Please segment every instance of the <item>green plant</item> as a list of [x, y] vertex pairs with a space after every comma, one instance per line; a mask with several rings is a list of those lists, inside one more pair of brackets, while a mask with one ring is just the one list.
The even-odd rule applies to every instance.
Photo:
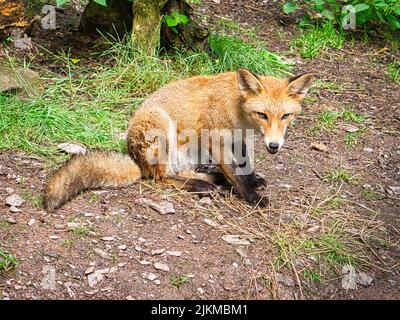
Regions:
[[236, 70], [241, 67], [245, 67], [258, 74], [281, 76], [290, 74], [289, 70], [293, 67], [293, 62], [283, 60], [282, 58], [275, 54], [270, 52], [260, 43], [251, 44], [242, 40], [238, 36], [213, 35], [210, 39], [210, 45], [213, 56], [218, 59], [214, 63], [215, 72], [223, 72], [229, 70]]
[[16, 257], [3, 251], [4, 250], [0, 249], [0, 271], [8, 271], [14, 269], [19, 266], [20, 262]]
[[388, 64], [387, 68], [387, 72], [392, 80], [397, 83], [400, 83], [400, 60], [396, 60], [398, 61], [393, 61], [392, 63]]
[[170, 277], [170, 284], [174, 287], [178, 289], [183, 285], [188, 282], [188, 278], [189, 279], [187, 276], [179, 275], [174, 275]]
[[334, 169], [326, 175], [324, 179], [327, 181], [334, 182], [338, 182], [342, 181], [347, 182], [351, 181], [354, 177], [346, 170], [342, 169]]
[[165, 14], [163, 18], [163, 19], [169, 28], [171, 28], [171, 30], [177, 34], [179, 32], [177, 28], [180, 24], [183, 25], [185, 25], [189, 23], [189, 18], [185, 15], [178, 13], [180, 12], [174, 11], [169, 15], [170, 14]]
[[319, 283], [322, 282], [322, 276], [316, 271], [312, 269], [307, 269], [303, 271], [303, 277], [306, 279], [310, 280], [310, 281]]
[[283, 11], [287, 14], [293, 13], [301, 8], [305, 11], [302, 24], [309, 24], [311, 18], [333, 22], [341, 27], [348, 24], [350, 17], [349, 13], [355, 14], [355, 23], [357, 28], [363, 27], [366, 28], [376, 25], [384, 27], [388, 26], [394, 30], [400, 29], [400, 4], [398, 0], [347, 0], [343, 1], [335, 0], [292, 0], [283, 4]]
[[298, 48], [300, 53], [301, 57], [306, 58], [312, 59], [320, 53], [328, 48], [333, 48], [337, 49], [342, 47], [345, 40], [345, 36], [343, 30], [337, 30], [332, 22], [328, 22], [330, 21], [314, 26], [310, 25], [306, 29], [302, 31], [301, 35], [292, 40], [290, 44], [291, 49]]

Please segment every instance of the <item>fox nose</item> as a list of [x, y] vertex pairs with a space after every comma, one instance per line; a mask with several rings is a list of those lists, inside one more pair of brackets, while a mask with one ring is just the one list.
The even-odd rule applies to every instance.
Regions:
[[275, 150], [279, 149], [279, 143], [269, 143], [268, 147], [270, 148], [268, 149]]

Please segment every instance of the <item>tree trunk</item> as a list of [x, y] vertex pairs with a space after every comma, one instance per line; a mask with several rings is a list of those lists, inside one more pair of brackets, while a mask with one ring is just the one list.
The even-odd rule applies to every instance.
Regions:
[[132, 41], [134, 46], [140, 50], [150, 55], [154, 55], [156, 49], [160, 42], [160, 29], [162, 16], [161, 11], [167, 2], [169, 0], [134, 0], [133, 7]]
[[[83, 14], [80, 25], [80, 30], [86, 33], [97, 33], [97, 30], [113, 34], [116, 32], [121, 38], [127, 30], [132, 30], [132, 42], [133, 46], [149, 55], [153, 55], [159, 46], [168, 50], [175, 49], [189, 49], [193, 50], [204, 49], [207, 44], [208, 30], [198, 25], [192, 15], [194, 10], [187, 4], [185, 0], [134, 0], [132, 5], [128, 0], [109, 0], [107, 8], [90, 1]], [[173, 12], [177, 12], [189, 18], [189, 23], [184, 25], [180, 24], [175, 27], [175, 31], [169, 27], [162, 19], [165, 14], [171, 15]]]

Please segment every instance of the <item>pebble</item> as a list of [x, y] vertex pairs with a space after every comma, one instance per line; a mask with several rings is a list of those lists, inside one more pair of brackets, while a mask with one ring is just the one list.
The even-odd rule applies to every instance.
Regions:
[[14, 206], [11, 206], [10, 209], [11, 212], [14, 213], [18, 213], [22, 212], [22, 210]]
[[36, 223], [36, 220], [34, 219], [30, 219], [28, 222], [28, 226], [31, 226]]
[[139, 199], [137, 202], [141, 204], [147, 205], [162, 215], [169, 214], [173, 214], [175, 213], [175, 209], [173, 204], [171, 202], [163, 201], [162, 201], [158, 203], [152, 200], [141, 198], [143, 199]]
[[250, 243], [249, 241], [245, 239], [241, 239], [240, 236], [241, 235], [225, 235], [221, 237], [221, 239], [233, 245], [249, 245]]
[[197, 288], [198, 293], [202, 295], [205, 294], [205, 290], [203, 288], [199, 287], [200, 288]]
[[125, 245], [119, 245], [118, 248], [120, 250], [126, 250], [127, 246]]
[[107, 259], [111, 260], [111, 259], [110, 255], [106, 252], [100, 249], [96, 248], [95, 247], [94, 251], [96, 254], [105, 259]]
[[12, 188], [5, 188], [5, 190], [8, 194], [12, 194], [15, 190]]
[[144, 260], [142, 260], [138, 262], [142, 265], [150, 265], [151, 263], [151, 262]]
[[205, 197], [201, 198], [198, 202], [201, 204], [211, 205], [212, 204], [212, 200], [208, 197]]
[[166, 251], [166, 252], [168, 255], [173, 256], [179, 257], [183, 254], [182, 253], [181, 251]]
[[45, 290], [55, 290], [56, 288], [56, 269], [54, 266], [50, 265], [45, 265], [42, 269], [42, 274], [43, 272], [44, 276], [41, 281], [41, 288]]
[[373, 151], [373, 149], [368, 147], [364, 147], [363, 150], [368, 153], [372, 153]]
[[106, 241], [111, 241], [115, 240], [115, 237], [111, 236], [107, 237], [102, 237], [101, 240]]
[[154, 268], [158, 270], [164, 271], [165, 272], [169, 272], [170, 270], [167, 264], [158, 262], [155, 262], [154, 264]]
[[147, 279], [151, 281], [153, 281], [159, 277], [157, 275], [153, 273], [149, 273], [147, 276]]
[[25, 201], [25, 200], [17, 195], [14, 195], [7, 197], [5, 201], [7, 206], [14, 207], [18, 207], [22, 205]]
[[48, 237], [53, 240], [59, 239], [59, 236], [55, 235], [52, 235]]
[[151, 251], [151, 255], [157, 255], [161, 254], [165, 252], [165, 249], [161, 248], [162, 249], [156, 249]]
[[210, 219], [205, 218], [203, 221], [208, 225], [212, 226], [213, 227], [218, 227], [218, 224], [212, 220]]

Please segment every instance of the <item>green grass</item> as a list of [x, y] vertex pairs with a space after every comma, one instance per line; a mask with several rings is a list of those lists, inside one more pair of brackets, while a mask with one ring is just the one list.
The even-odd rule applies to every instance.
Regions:
[[181, 275], [174, 275], [169, 278], [171, 286], [173, 286], [175, 288], [180, 289], [181, 286], [187, 283], [189, 278], [187, 276]]
[[314, 27], [310, 27], [305, 30], [303, 30], [301, 35], [292, 40], [290, 45], [292, 50], [297, 48], [302, 58], [307, 58], [311, 59], [319, 54], [329, 48], [340, 49], [343, 45], [345, 40], [345, 36], [343, 31], [337, 30], [331, 22], [327, 22], [322, 25], [318, 25]]
[[7, 271], [12, 270], [18, 267], [20, 263], [20, 261], [14, 256], [8, 253], [7, 253], [1, 249], [0, 250], [0, 271]]
[[311, 269], [307, 269], [303, 271], [303, 276], [304, 278], [313, 282], [319, 283], [322, 282], [322, 276], [315, 270]]
[[380, 200], [383, 198], [382, 196], [376, 193], [372, 190], [368, 188], [362, 188], [361, 193], [364, 198], [369, 201], [373, 201]]
[[366, 116], [355, 111], [354, 111], [352, 107], [350, 107], [346, 109], [342, 109], [340, 113], [339, 112], [339, 117], [343, 120], [347, 122], [353, 122], [359, 124], [363, 123], [365, 122], [367, 118]]
[[89, 227], [82, 225], [68, 229], [76, 236], [78, 236], [82, 237], [87, 236], [91, 230]]
[[391, 79], [392, 80], [397, 83], [400, 83], [400, 60], [398, 60], [388, 64], [387, 69], [387, 73]]
[[347, 170], [341, 169], [335, 169], [331, 171], [323, 178], [327, 181], [332, 182], [348, 182], [352, 180], [353, 180], [354, 176], [351, 175]]
[[[60, 160], [66, 158], [57, 148], [57, 144], [64, 142], [81, 142], [89, 148], [124, 151], [125, 142], [117, 139], [117, 134], [126, 130], [129, 119], [136, 108], [147, 96], [170, 81], [196, 75], [208, 75], [244, 67], [261, 74], [272, 75], [290, 74], [291, 64], [282, 60], [276, 55], [268, 51], [260, 44], [255, 46], [236, 37], [220, 36], [211, 36], [212, 57], [205, 52], [195, 53], [178, 53], [172, 56], [146, 56], [130, 48], [129, 44], [118, 42], [109, 43], [110, 48], [101, 55], [100, 59], [107, 61], [92, 67], [85, 67], [85, 58], [81, 58], [80, 63], [74, 64], [67, 52], [53, 56], [58, 64], [62, 64], [62, 70], [59, 74], [47, 73], [44, 77], [46, 84], [46, 91], [38, 97], [21, 100], [7, 94], [0, 94], [0, 152], [8, 150], [21, 150], [27, 153]], [[14, 63], [10, 59], [9, 64]]]
[[213, 54], [216, 58], [215, 67], [216, 72], [222, 72], [226, 70], [236, 70], [241, 67], [245, 67], [258, 74], [280, 76], [289, 75], [293, 65], [293, 63], [282, 59], [277, 55], [269, 51], [260, 43], [249, 44], [236, 36], [215, 35], [210, 38], [210, 46]]

